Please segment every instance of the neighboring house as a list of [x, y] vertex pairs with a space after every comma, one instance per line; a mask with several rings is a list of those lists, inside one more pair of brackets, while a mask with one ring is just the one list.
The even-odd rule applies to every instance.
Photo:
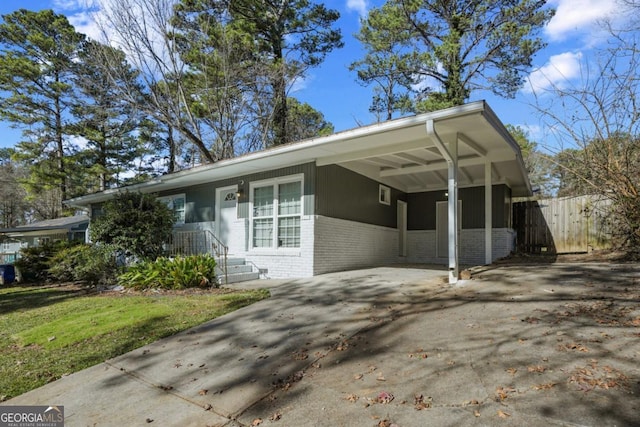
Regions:
[[20, 248], [38, 246], [48, 243], [63, 240], [77, 240], [86, 241], [86, 235], [89, 223], [89, 219], [88, 215], [79, 215], [77, 216], [67, 217], [41, 221], [12, 228], [0, 229], [0, 264], [14, 262], [19, 255]]
[[178, 213], [177, 230], [208, 230], [227, 246], [230, 257], [241, 258], [271, 277], [305, 277], [333, 271], [398, 263], [449, 263], [452, 281], [458, 278], [458, 264], [484, 264], [509, 254], [514, 247], [515, 234], [511, 225], [511, 197], [530, 195], [531, 190], [518, 145], [486, 103], [481, 101], [445, 110], [390, 121], [278, 147], [159, 177], [153, 180], [121, 189], [113, 189], [69, 200], [66, 204], [98, 214], [102, 203], [121, 191], [137, 191], [157, 194]]

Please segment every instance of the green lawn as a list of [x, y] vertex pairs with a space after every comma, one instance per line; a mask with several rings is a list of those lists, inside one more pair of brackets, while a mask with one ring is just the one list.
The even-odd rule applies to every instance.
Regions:
[[270, 296], [267, 290], [234, 292], [174, 295], [97, 295], [75, 286], [53, 286], [49, 287], [20, 287], [0, 288], [0, 401], [6, 400], [66, 375], [98, 363], [253, 303]]

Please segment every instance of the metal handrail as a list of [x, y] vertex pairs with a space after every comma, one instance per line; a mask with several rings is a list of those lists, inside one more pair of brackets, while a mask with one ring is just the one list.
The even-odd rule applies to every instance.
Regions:
[[228, 247], [223, 243], [209, 230], [190, 230], [186, 231], [174, 231], [171, 236], [171, 242], [168, 243], [169, 247], [167, 251], [169, 255], [194, 255], [206, 253], [211, 253], [219, 259], [223, 261], [222, 269], [225, 277], [225, 284], [228, 283], [227, 263], [228, 251]]

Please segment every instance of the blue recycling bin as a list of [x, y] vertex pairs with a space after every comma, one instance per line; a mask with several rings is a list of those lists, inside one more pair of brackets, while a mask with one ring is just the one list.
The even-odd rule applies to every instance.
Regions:
[[15, 267], [11, 264], [6, 264], [4, 265], [0, 265], [0, 285], [10, 284], [14, 282], [16, 277], [15, 274]]

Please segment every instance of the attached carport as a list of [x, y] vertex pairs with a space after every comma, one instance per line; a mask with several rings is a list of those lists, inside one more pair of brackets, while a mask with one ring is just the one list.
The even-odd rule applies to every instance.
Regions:
[[458, 191], [459, 186], [484, 186], [484, 241], [485, 263], [492, 263], [492, 185], [505, 184], [511, 188], [513, 197], [531, 195], [531, 188], [518, 145], [485, 101], [480, 101], [461, 106], [384, 123], [338, 134], [342, 143], [323, 146], [325, 153], [316, 159], [318, 166], [337, 164], [407, 193], [440, 190], [446, 190], [448, 206], [448, 259], [450, 283], [455, 283], [459, 278]]

